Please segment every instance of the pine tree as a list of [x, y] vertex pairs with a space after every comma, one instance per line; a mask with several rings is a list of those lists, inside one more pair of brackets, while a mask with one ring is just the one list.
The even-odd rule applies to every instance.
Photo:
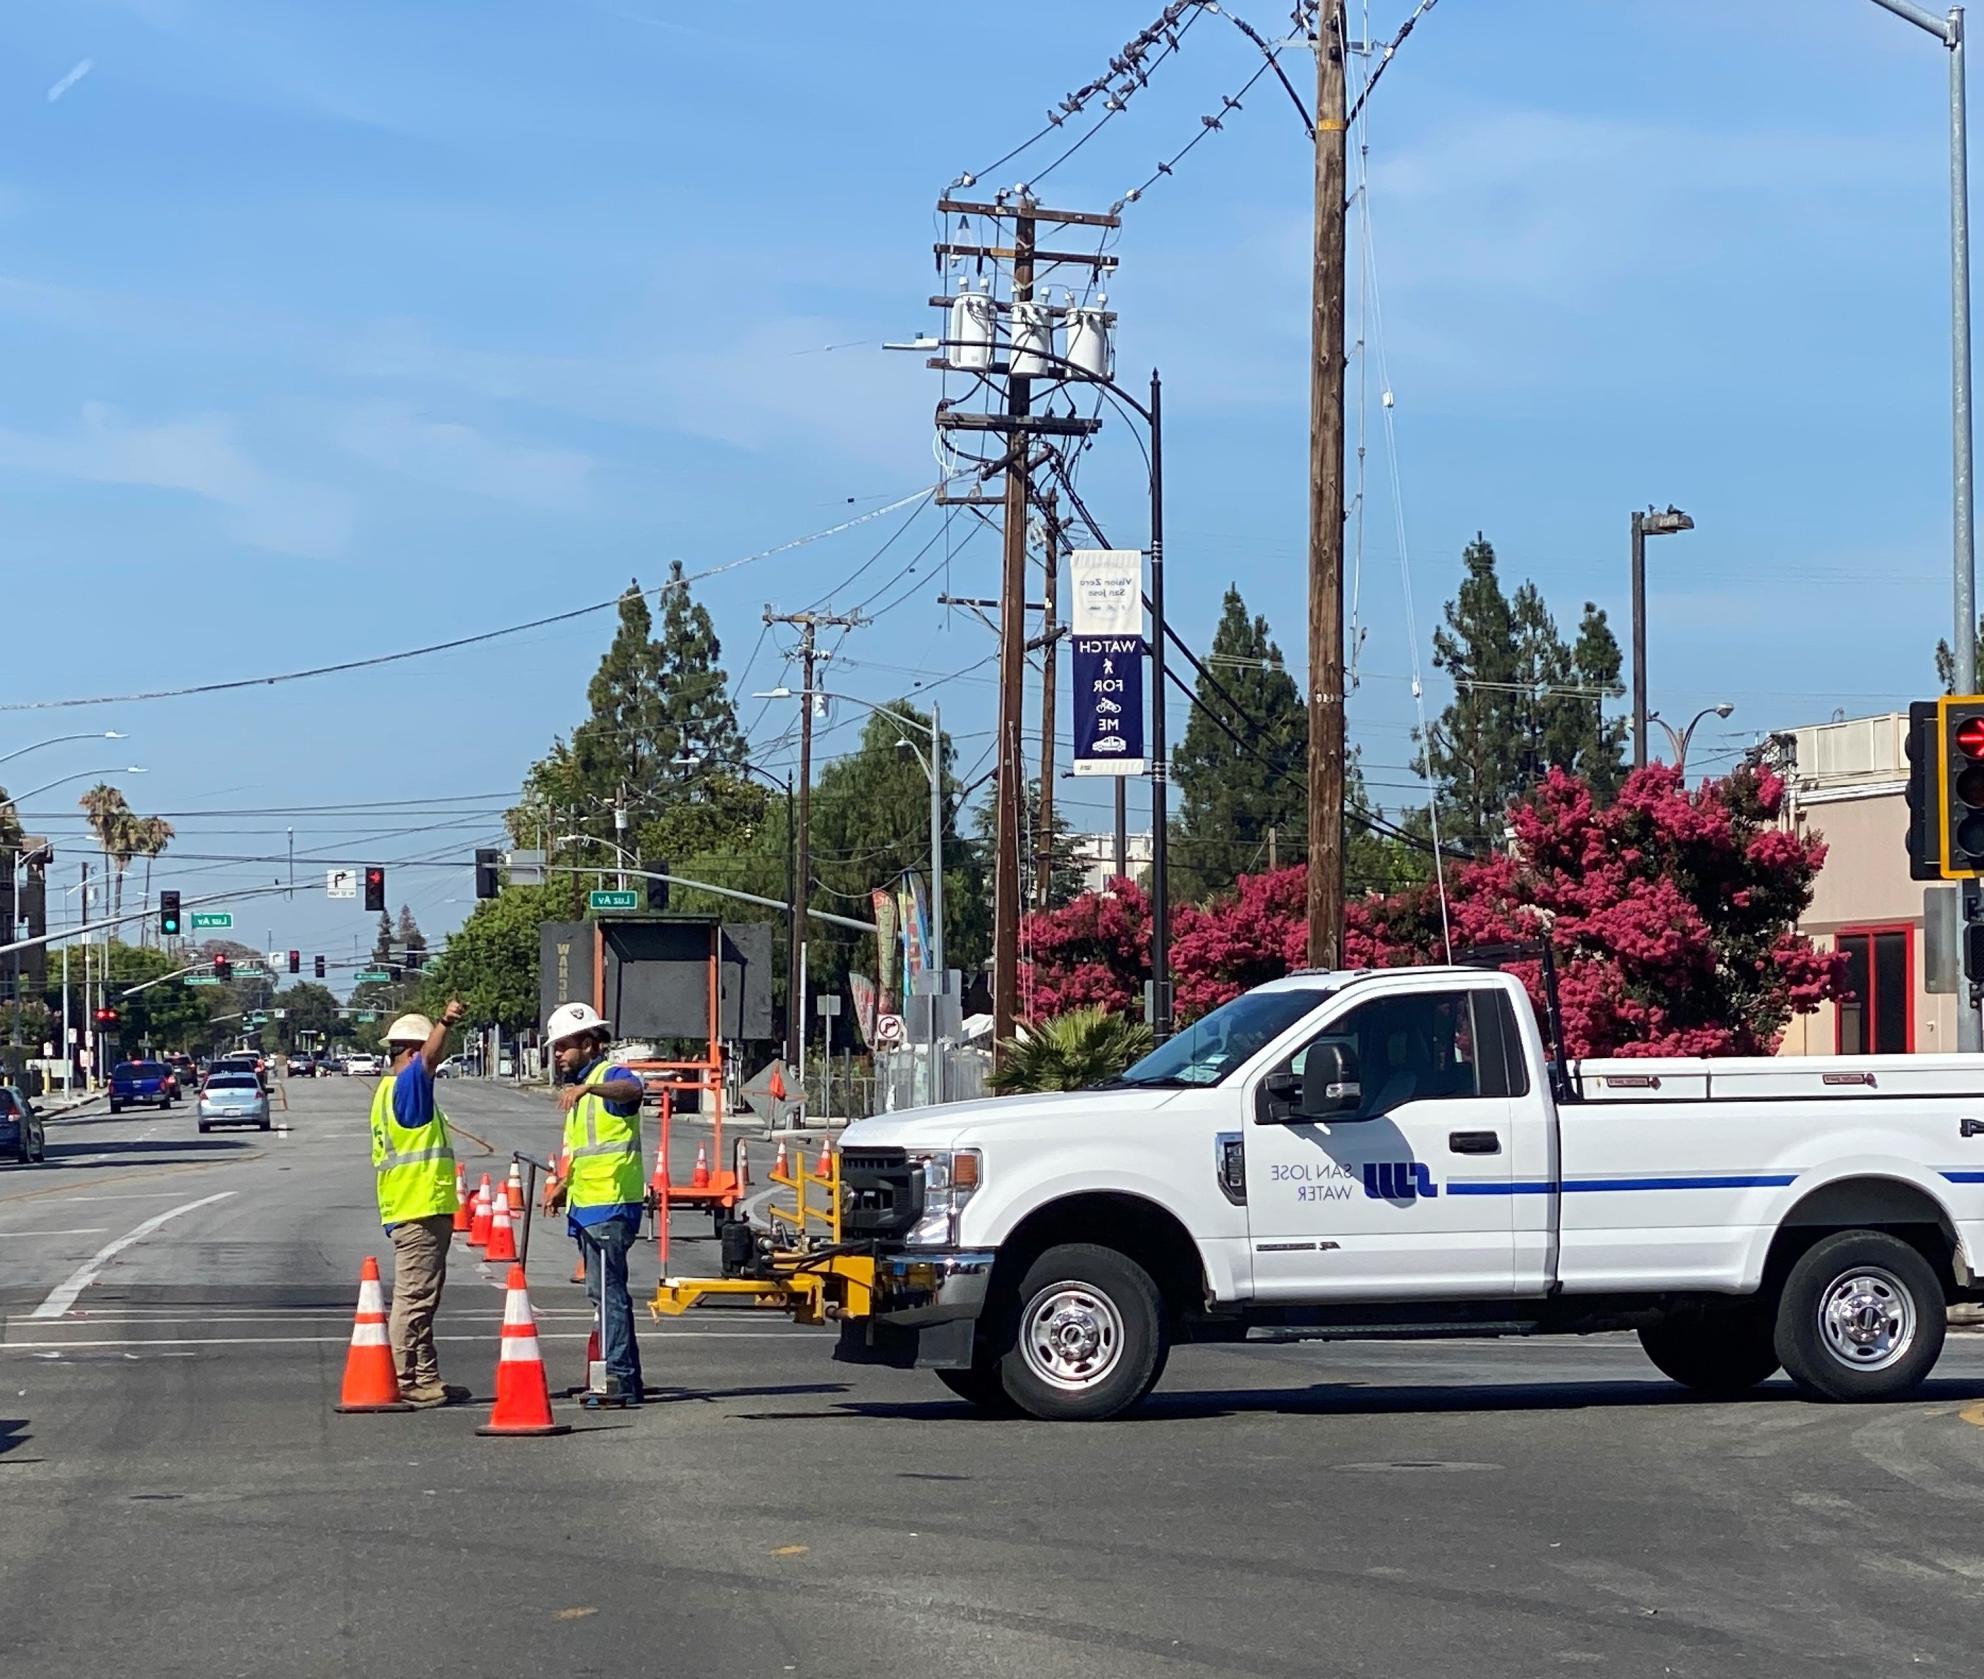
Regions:
[[398, 943], [403, 949], [405, 956], [405, 966], [409, 969], [418, 969], [424, 965], [427, 942], [409, 907], [403, 903], [399, 913], [396, 934]]
[[[1953, 650], [1946, 638], [1938, 641], [1935, 656], [1935, 665], [1939, 684], [1945, 693], [1955, 693], [1955, 659]], [[1984, 670], [1984, 619], [1980, 619], [1976, 644], [1979, 670]]]
[[1206, 663], [1212, 678], [1199, 677], [1190, 720], [1171, 758], [1170, 775], [1179, 797], [1171, 870], [1172, 900], [1187, 903], [1231, 886], [1238, 872], [1266, 867], [1268, 831], [1275, 829], [1283, 856], [1298, 857], [1307, 843], [1306, 783], [1307, 717], [1299, 688], [1287, 671], [1264, 616], [1250, 616], [1237, 586], [1229, 586]]
[[744, 755], [745, 745], [728, 690], [728, 677], [720, 665], [721, 648], [708, 611], [690, 596], [681, 561], [675, 561], [663, 594], [663, 618], [658, 647], [658, 676], [661, 686], [661, 725], [656, 745], [670, 765], [686, 751], [697, 758], [733, 764]]
[[1605, 703], [1619, 695], [1624, 656], [1603, 610], [1587, 600], [1573, 652], [1576, 683], [1585, 691], [1578, 701], [1569, 733], [1575, 742], [1573, 757], [1561, 761], [1590, 786], [1600, 803], [1608, 803], [1624, 780], [1627, 727], [1623, 718], [1606, 719]]
[[382, 968], [390, 966], [392, 959], [395, 925], [390, 913], [382, 910], [377, 928], [372, 955], [372, 966]]
[[[1041, 874], [1039, 851], [1040, 805], [1038, 778], [1028, 778], [1021, 792], [1020, 815], [1023, 838], [1019, 853], [1020, 901], [1027, 910], [1060, 907], [1082, 891], [1086, 867], [1075, 846], [1073, 829], [1059, 805], [1054, 808], [1044, 905], [1040, 896]], [[981, 803], [974, 817], [974, 831], [982, 869], [991, 876], [996, 848], [997, 801], [989, 797]]]
[[1493, 546], [1479, 533], [1462, 554], [1466, 575], [1455, 600], [1446, 603], [1444, 627], [1434, 632], [1434, 663], [1454, 681], [1456, 694], [1432, 729], [1426, 750], [1432, 775], [1439, 787], [1445, 836], [1470, 849], [1487, 849], [1504, 809], [1519, 781], [1521, 740], [1516, 703], [1518, 664], [1513, 610], [1499, 583]]

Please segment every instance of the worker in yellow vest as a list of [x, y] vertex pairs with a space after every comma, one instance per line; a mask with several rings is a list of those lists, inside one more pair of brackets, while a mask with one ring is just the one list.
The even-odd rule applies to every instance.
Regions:
[[443, 1289], [456, 1202], [456, 1164], [447, 1122], [435, 1100], [435, 1074], [444, 1057], [448, 1029], [464, 1016], [461, 1002], [450, 999], [438, 1024], [417, 1013], [402, 1014], [387, 1030], [384, 1041], [391, 1065], [374, 1092], [369, 1125], [379, 1213], [395, 1249], [389, 1332], [403, 1400], [422, 1408], [466, 1401], [469, 1390], [440, 1381], [433, 1326]]
[[561, 1082], [559, 1105], [564, 1114], [564, 1144], [571, 1166], [563, 1187], [569, 1232], [578, 1242], [584, 1259], [587, 1290], [600, 1316], [602, 1359], [625, 1405], [639, 1405], [644, 1386], [627, 1279], [627, 1250], [640, 1228], [644, 1207], [640, 1111], [645, 1089], [637, 1074], [604, 1059], [611, 1039], [609, 1024], [587, 1003], [568, 1003], [551, 1012], [544, 1034]]

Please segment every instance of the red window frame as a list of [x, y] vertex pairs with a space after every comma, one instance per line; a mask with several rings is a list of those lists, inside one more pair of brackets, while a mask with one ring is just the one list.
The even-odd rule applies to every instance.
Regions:
[[[1856, 925], [1840, 929], [1834, 936], [1834, 950], [1842, 950], [1847, 939], [1868, 939], [1868, 993], [1862, 1002], [1865, 1041], [1871, 1046], [1875, 1040], [1874, 1023], [1881, 1000], [1872, 940], [1881, 935], [1899, 934], [1903, 938], [1905, 983], [1903, 990], [1904, 1053], [1914, 1053], [1916, 1032], [1915, 1001], [1916, 945], [1920, 932], [1912, 922]], [[1835, 1005], [1835, 1053], [1843, 1055], [1843, 1011]], [[1871, 1047], [1862, 1053], [1878, 1053]]]

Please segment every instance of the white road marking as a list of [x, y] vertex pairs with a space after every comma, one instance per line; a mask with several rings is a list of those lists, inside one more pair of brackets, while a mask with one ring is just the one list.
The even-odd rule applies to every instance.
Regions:
[[17, 1239], [39, 1237], [73, 1236], [106, 1233], [108, 1227], [90, 1227], [69, 1229], [28, 1231], [0, 1231], [0, 1239]]
[[39, 1197], [50, 1201], [73, 1202], [123, 1201], [132, 1200], [173, 1198], [179, 1191], [168, 1191], [124, 1193], [94, 1195], [78, 1194], [58, 1194]]
[[167, 1223], [183, 1214], [234, 1196], [234, 1191], [223, 1191], [159, 1213], [102, 1248], [59, 1285], [28, 1316], [33, 1319], [61, 1318], [111, 1260]]

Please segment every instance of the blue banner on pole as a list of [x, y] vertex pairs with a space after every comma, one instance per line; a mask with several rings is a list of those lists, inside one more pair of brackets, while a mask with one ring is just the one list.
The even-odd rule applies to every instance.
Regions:
[[1146, 643], [1138, 636], [1072, 637], [1074, 774], [1134, 776], [1146, 773], [1144, 708]]

